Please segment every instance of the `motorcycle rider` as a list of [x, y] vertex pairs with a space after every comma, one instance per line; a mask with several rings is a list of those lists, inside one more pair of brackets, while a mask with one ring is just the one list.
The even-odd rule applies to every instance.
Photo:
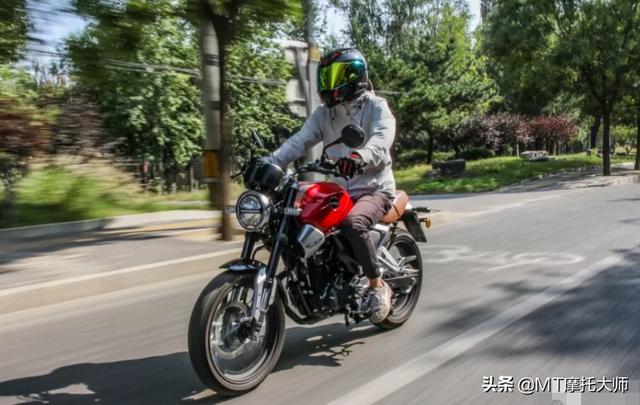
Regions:
[[328, 157], [337, 162], [338, 171], [349, 179], [335, 179], [344, 184], [354, 201], [354, 206], [342, 224], [342, 232], [351, 245], [355, 256], [370, 284], [370, 306], [372, 311], [371, 322], [379, 322], [385, 319], [390, 312], [391, 288], [381, 278], [375, 248], [369, 236], [369, 229], [381, 220], [391, 208], [395, 192], [395, 182], [391, 166], [390, 150], [395, 136], [395, 119], [384, 99], [375, 95], [370, 84], [366, 59], [357, 49], [343, 48], [327, 52], [320, 61], [317, 75], [318, 91], [323, 104], [316, 109], [298, 132], [282, 144], [271, 157], [272, 161], [284, 168], [290, 163], [304, 156], [307, 149], [322, 141], [326, 145], [340, 137], [342, 128], [350, 124], [358, 124], [366, 133], [365, 142], [361, 148], [353, 150], [342, 144], [333, 146], [327, 150]]

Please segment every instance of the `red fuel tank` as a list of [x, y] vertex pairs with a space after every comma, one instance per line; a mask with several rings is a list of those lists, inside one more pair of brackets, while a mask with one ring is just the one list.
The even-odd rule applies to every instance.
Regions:
[[351, 198], [346, 189], [337, 183], [329, 182], [303, 182], [296, 201], [297, 206], [301, 211], [298, 221], [303, 224], [310, 224], [321, 230], [325, 234], [333, 230], [339, 226], [353, 207], [353, 203]]

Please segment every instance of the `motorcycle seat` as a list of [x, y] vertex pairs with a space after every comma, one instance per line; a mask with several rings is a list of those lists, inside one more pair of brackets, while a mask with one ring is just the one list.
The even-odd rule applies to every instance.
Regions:
[[383, 218], [381, 222], [387, 224], [397, 222], [402, 217], [409, 202], [409, 198], [406, 192], [401, 190], [397, 190], [396, 195], [392, 203], [392, 207], [386, 214]]

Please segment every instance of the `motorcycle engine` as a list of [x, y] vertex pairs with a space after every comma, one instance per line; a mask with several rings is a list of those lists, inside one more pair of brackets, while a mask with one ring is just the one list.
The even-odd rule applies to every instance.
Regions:
[[321, 251], [309, 259], [307, 268], [304, 271], [309, 280], [310, 285], [313, 293], [307, 297], [320, 312], [339, 312], [344, 306], [349, 298], [350, 292], [349, 280], [345, 280], [345, 276], [351, 278], [351, 274], [346, 274], [342, 269], [328, 266], [324, 261], [324, 253]]

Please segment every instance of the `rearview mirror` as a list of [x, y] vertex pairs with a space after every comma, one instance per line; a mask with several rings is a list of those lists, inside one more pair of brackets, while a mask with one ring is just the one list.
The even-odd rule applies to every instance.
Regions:
[[365, 138], [365, 133], [363, 129], [357, 125], [351, 124], [344, 127], [341, 132], [341, 139], [343, 143], [351, 149], [355, 149], [359, 148], [363, 145]]

